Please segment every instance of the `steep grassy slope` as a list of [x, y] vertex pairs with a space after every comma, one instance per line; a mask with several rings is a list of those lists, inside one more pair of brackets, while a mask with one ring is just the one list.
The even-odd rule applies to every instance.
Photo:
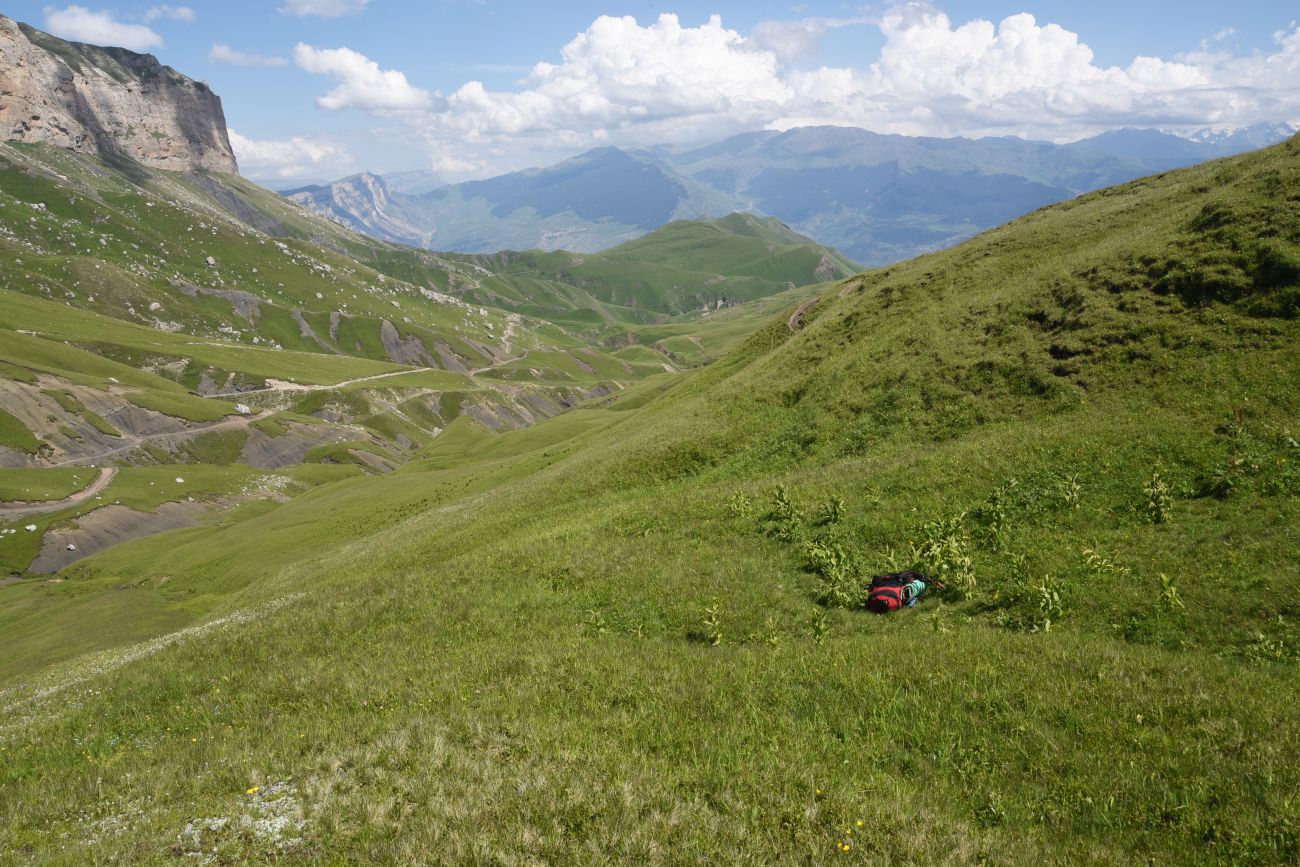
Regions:
[[[591, 391], [659, 372], [676, 357], [657, 348], [616, 357], [610, 350], [630, 341], [628, 323], [667, 323], [676, 307], [712, 307], [848, 274], [849, 262], [779, 226], [738, 216], [710, 224], [680, 223], [583, 268], [565, 253], [554, 259], [453, 256], [420, 252], [357, 236], [234, 176], [186, 175], [106, 166], [96, 160], [43, 147], [0, 145], [0, 213], [7, 215], [0, 237], [0, 327], [62, 341], [133, 367], [150, 369], [188, 389], [214, 396], [264, 390], [271, 379], [326, 385], [375, 377], [412, 366], [465, 374], [509, 367], [502, 376], [533, 387], [528, 399], [562, 406]], [[466, 380], [458, 391], [478, 392], [487, 411], [532, 420], [518, 387], [508, 392]], [[723, 327], [715, 337], [706, 321], [685, 329], [718, 348], [734, 338], [735, 329]], [[370, 411], [348, 414], [364, 420], [393, 396], [376, 395]], [[427, 441], [442, 424], [418, 427], [417, 441]], [[594, 345], [612, 322], [611, 346]], [[572, 364], [577, 349], [595, 360]], [[404, 395], [428, 403], [429, 391]], [[275, 398], [275, 408], [302, 409]], [[155, 381], [145, 388], [176, 392]]]
[[[4, 145], [7, 162], [0, 174], [0, 210], [9, 216], [0, 256], [6, 276], [4, 288], [178, 337], [191, 346], [195, 338], [246, 348], [251, 346], [353, 358], [363, 362], [345, 371], [357, 375], [394, 369], [362, 360], [464, 370], [490, 365], [508, 322], [505, 312], [474, 308], [437, 292], [436, 279], [411, 254], [348, 233], [234, 177], [150, 175], [139, 181], [99, 166], [89, 159], [44, 148]], [[210, 351], [194, 363], [189, 385], [196, 386], [202, 372], [221, 383], [223, 374], [236, 373], [254, 381], [276, 365], [243, 363], [228, 371]], [[357, 260], [383, 265], [384, 256], [407, 257], [415, 283], [392, 280]], [[118, 339], [106, 333], [101, 354], [141, 353], [140, 340]], [[520, 348], [539, 344], [530, 326], [516, 316], [513, 333]], [[41, 325], [15, 315], [14, 327], [35, 329]], [[316, 363], [339, 367], [338, 358]]]
[[[1293, 863], [1300, 855], [1298, 670], [1300, 326], [1300, 138], [1266, 152], [1141, 181], [1036, 213], [957, 248], [839, 283], [810, 307], [781, 314], [720, 362], [680, 380], [647, 380], [613, 401], [495, 437], [461, 420], [397, 473], [322, 486], [247, 526], [202, 528], [115, 549], [65, 572], [66, 584], [27, 596], [24, 630], [0, 654], [58, 657], [54, 636], [116, 586], [115, 605], [152, 605], [140, 637], [187, 622], [200, 607], [222, 616], [161, 640], [16, 678], [0, 697], [1, 850], [16, 860], [162, 862], [191, 855], [223, 861], [773, 863]], [[897, 564], [946, 574], [950, 594], [890, 618], [857, 608], [866, 576]]]
[[[621, 359], [552, 324], [446, 295], [458, 268], [485, 273], [478, 265], [458, 264], [354, 235], [234, 176], [152, 172], [43, 147], [0, 144], [0, 352], [0, 384], [6, 381], [6, 411], [0, 463], [93, 461], [104, 449], [76, 425], [69, 427], [46, 397], [72, 382], [109, 391], [113, 381], [135, 385], [131, 393], [104, 397], [101, 408], [124, 403], [188, 421], [210, 421], [233, 412], [234, 400], [302, 415], [327, 413], [336, 421], [364, 423], [396, 404], [411, 404], [400, 423], [378, 422], [371, 435], [424, 443], [468, 405], [494, 426], [517, 426], [552, 414], [592, 393], [663, 370], [665, 358]], [[508, 388], [474, 375], [511, 362], [526, 375]], [[445, 372], [435, 385], [390, 376], [412, 368]], [[595, 364], [550, 363], [578, 350], [594, 357]], [[102, 435], [110, 433], [83, 413], [77, 415]], [[313, 386], [310, 398], [302, 399], [298, 384]], [[186, 391], [230, 402], [190, 399]], [[321, 392], [338, 385], [347, 395]]]
[[[621, 358], [556, 325], [446, 295], [456, 267], [436, 258], [355, 235], [233, 175], [153, 171], [123, 159], [103, 160], [43, 146], [0, 143], [0, 489], [61, 489], [66, 466], [127, 466], [108, 491], [53, 511], [0, 502], [0, 580], [15, 601], [27, 588], [6, 585], [52, 571], [115, 544], [180, 526], [249, 521], [312, 487], [295, 482], [296, 464], [324, 465], [325, 478], [392, 471], [461, 416], [496, 430], [524, 426], [664, 369], [666, 356]], [[100, 598], [86, 617], [72, 616], [61, 639], [44, 645], [53, 656], [14, 656], [17, 671], [34, 658], [56, 658], [175, 621]], [[122, 496], [138, 474], [189, 479], [189, 486], [159, 485], [146, 498]], [[185, 603], [191, 616], [204, 612], [210, 601]]]
[[[273, 470], [304, 462], [354, 465], [378, 473], [400, 465], [462, 416], [495, 431], [526, 426], [675, 366], [704, 363], [735, 343], [773, 308], [734, 309], [715, 317], [618, 308], [561, 275], [514, 275], [505, 261], [423, 253], [354, 235], [234, 176], [156, 172], [43, 147], [0, 145], [0, 378], [0, 467], [49, 468], [89, 464], [221, 466], [221, 478], [240, 480], [253, 468]], [[648, 279], [662, 293], [672, 281], [712, 287], [717, 296], [778, 294], [787, 285], [847, 273], [848, 263], [777, 225], [736, 217], [712, 225], [677, 224], [602, 266], [593, 291], [603, 296]], [[169, 524], [134, 513], [124, 525], [81, 511], [64, 510], [42, 517], [36, 535], [22, 534], [0, 554], [0, 574], [43, 572], [68, 560], [56, 551], [64, 543], [86, 554], [109, 538], [120, 541]], [[0, 539], [27, 524], [26, 512], [10, 510]], [[556, 310], [568, 327], [529, 314]], [[641, 321], [654, 322], [651, 338], [635, 332]]]

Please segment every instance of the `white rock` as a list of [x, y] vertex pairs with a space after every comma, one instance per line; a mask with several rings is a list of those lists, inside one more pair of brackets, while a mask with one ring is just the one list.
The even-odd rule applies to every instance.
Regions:
[[29, 532], [35, 532], [37, 529], [37, 525], [33, 524], [29, 524], [24, 528]]
[[74, 552], [77, 550], [75, 544], [68, 544], [66, 547], [67, 551]]
[[185, 481], [183, 477], [178, 477], [174, 480], [176, 484], [184, 484]]
[[235, 405], [236, 411], [242, 415], [247, 415], [251, 414], [251, 408], [247, 405], [240, 403]]
[[210, 267], [216, 267], [217, 263], [214, 257], [209, 256], [206, 260], [206, 264]]
[[158, 302], [151, 302], [148, 309], [153, 312], [156, 312], [162, 309], [162, 305]]

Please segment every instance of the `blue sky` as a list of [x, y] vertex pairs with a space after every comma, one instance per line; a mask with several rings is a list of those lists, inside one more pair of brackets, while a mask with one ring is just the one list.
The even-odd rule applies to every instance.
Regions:
[[1180, 128], [1300, 120], [1300, 11], [1293, 2], [1171, 3], [940, 0], [904, 3], [786, 2], [516, 2], [512, 0], [280, 0], [245, 2], [104, 3], [82, 0], [78, 3], [10, 2], [5, 14], [62, 36], [149, 51], [188, 75], [208, 81], [222, 97], [244, 171], [255, 177], [330, 177], [360, 169], [433, 168], [455, 179], [546, 163], [596, 145], [695, 144], [747, 129], [833, 123], [911, 134], [968, 135], [1010, 134], [1064, 141], [1123, 125]]

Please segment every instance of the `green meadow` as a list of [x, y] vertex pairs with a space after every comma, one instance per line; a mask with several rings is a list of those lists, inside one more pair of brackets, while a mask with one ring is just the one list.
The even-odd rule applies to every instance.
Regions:
[[[115, 546], [44, 581], [0, 588], [0, 857], [19, 863], [408, 863], [1285, 864], [1300, 861], [1300, 568], [1300, 137], [1265, 151], [1141, 180], [1033, 213], [953, 249], [833, 282], [718, 319], [733, 335], [697, 347], [697, 370], [649, 375], [525, 429], [493, 433], [462, 413], [394, 472], [375, 476], [348, 465], [304, 467], [292, 498], [243, 504], [212, 523]], [[867, 614], [863, 594], [871, 575], [910, 566], [944, 578], [946, 589], [893, 616]], [[559, 347], [539, 356], [556, 382], [582, 371]], [[123, 493], [150, 507], [139, 475], [123, 473]], [[219, 467], [213, 493], [243, 470]]]

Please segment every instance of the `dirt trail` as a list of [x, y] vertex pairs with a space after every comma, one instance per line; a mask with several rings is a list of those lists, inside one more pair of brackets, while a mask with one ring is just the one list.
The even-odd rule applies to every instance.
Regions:
[[[305, 384], [275, 379], [267, 379], [268, 387], [257, 389], [213, 393], [204, 396], [214, 398], [234, 398], [242, 395], [261, 394], [280, 391], [309, 392], [336, 390], [360, 383], [364, 383], [426, 371], [443, 371], [436, 367], [410, 367], [405, 369], [341, 381], [333, 384]], [[506, 323], [501, 336], [503, 355], [510, 356], [513, 352], [513, 339], [524, 320], [519, 314], [511, 313], [506, 315]], [[508, 358], [488, 366], [468, 371], [470, 375], [486, 372], [518, 358]]]
[[816, 296], [800, 304], [788, 319], [787, 326], [792, 333], [798, 330], [802, 327], [804, 314], [820, 300], [820, 296]]
[[309, 392], [335, 390], [359, 383], [368, 382], [426, 371], [442, 371], [438, 368], [426, 367], [427, 368], [413, 367], [406, 369], [342, 381], [332, 384], [304, 384], [274, 379], [267, 379], [267, 383], [274, 383], [265, 388], [215, 393], [204, 396], [214, 398], [238, 397], [244, 395], [259, 394], [280, 391]]
[[20, 502], [0, 503], [0, 520], [9, 520], [43, 514], [77, 506], [89, 500], [105, 490], [119, 472], [116, 467], [102, 468], [97, 478], [84, 489], [59, 501], [41, 502]]
[[106, 451], [91, 455], [86, 455], [50, 464], [51, 467], [82, 465], [92, 462], [97, 462], [107, 457], [132, 450], [147, 442], [160, 441], [178, 442], [202, 434], [234, 427], [244, 427], [271, 414], [270, 411], [264, 410], [256, 414], [236, 417], [185, 430], [134, 437], [127, 437], [130, 441], [125, 445]]
[[503, 354], [510, 355], [513, 353], [513, 339], [516, 333], [518, 327], [522, 325], [522, 318], [519, 314], [513, 313], [509, 313], [506, 317], [506, 324], [502, 334], [502, 346]]

